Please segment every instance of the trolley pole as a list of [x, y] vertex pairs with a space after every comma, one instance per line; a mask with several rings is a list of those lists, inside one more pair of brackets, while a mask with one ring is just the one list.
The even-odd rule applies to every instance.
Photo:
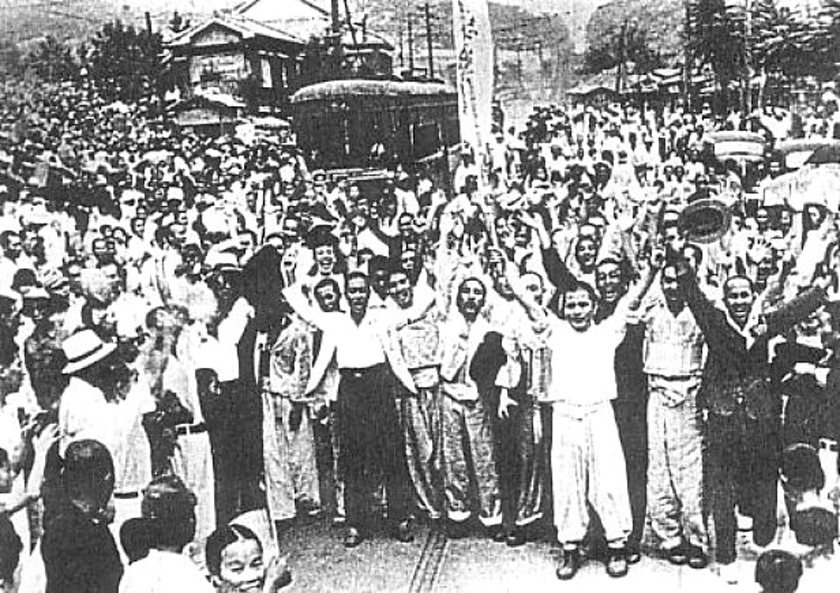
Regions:
[[410, 76], [413, 77], [415, 68], [414, 59], [413, 32], [413, 25], [411, 15], [409, 15], [408, 20], [408, 26], [407, 30], [408, 40], [408, 52], [409, 66]]
[[434, 69], [433, 46], [431, 18], [430, 5], [427, 1], [424, 6], [427, 42], [428, 62], [428, 80], [434, 78]]

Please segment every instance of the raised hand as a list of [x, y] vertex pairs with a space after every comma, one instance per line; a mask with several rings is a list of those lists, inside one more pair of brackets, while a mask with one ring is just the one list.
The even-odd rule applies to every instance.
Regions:
[[274, 557], [268, 564], [263, 592], [266, 593], [273, 593], [289, 585], [292, 581], [292, 575], [288, 565], [287, 557], [278, 558]]

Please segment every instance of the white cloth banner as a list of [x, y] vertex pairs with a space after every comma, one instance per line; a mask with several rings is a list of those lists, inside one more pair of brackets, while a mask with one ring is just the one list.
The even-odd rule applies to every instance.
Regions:
[[493, 45], [487, 0], [453, 0], [453, 21], [454, 37], [457, 59], [457, 81], [461, 140], [473, 148], [477, 164], [482, 165], [489, 144], [492, 122], [493, 72]]

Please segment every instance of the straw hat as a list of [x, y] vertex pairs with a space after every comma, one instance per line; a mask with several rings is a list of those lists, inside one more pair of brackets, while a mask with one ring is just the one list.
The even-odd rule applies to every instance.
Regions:
[[89, 367], [102, 360], [110, 354], [115, 351], [117, 345], [103, 342], [99, 336], [91, 329], [83, 329], [67, 338], [61, 345], [68, 363], [62, 370], [62, 374], [69, 375]]

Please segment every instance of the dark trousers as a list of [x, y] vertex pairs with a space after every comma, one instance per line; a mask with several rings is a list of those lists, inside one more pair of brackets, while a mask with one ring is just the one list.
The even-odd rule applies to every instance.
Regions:
[[517, 405], [510, 408], [508, 419], [498, 419], [494, 434], [497, 471], [499, 475], [502, 506], [503, 526], [506, 532], [512, 532], [516, 526], [522, 527], [542, 518], [546, 491], [545, 485], [548, 480], [546, 451], [543, 447], [543, 438], [537, 439], [534, 430], [535, 422], [542, 422], [539, 407], [529, 402], [521, 402]]
[[254, 408], [254, 401], [261, 405], [258, 399], [237, 380], [220, 384], [219, 401], [209, 416], [205, 415], [211, 444], [215, 479], [216, 517], [219, 525], [226, 524], [242, 513], [264, 507], [266, 503], [264, 493], [259, 486], [264, 467], [262, 439], [261, 409]]
[[707, 424], [706, 490], [715, 528], [716, 550], [716, 562], [727, 565], [736, 559], [737, 521], [735, 511], [737, 505], [742, 514], [749, 516], [753, 519], [753, 541], [762, 547], [773, 541], [776, 533], [777, 483], [781, 452], [780, 423], [774, 418], [756, 420], [748, 417], [742, 409], [729, 416], [709, 414]]
[[647, 437], [647, 402], [645, 397], [639, 397], [613, 400], [613, 406], [620, 439], [625, 456], [628, 490], [633, 521], [632, 531], [628, 539], [628, 544], [635, 547], [640, 544], [645, 525], [646, 513], [647, 468], [648, 464]]
[[389, 520], [394, 523], [404, 520], [409, 515], [411, 495], [406, 465], [403, 436], [397, 415], [394, 397], [398, 381], [386, 363], [365, 369], [341, 371], [337, 400], [338, 414], [337, 420], [341, 446], [339, 455], [340, 467], [345, 479], [345, 509], [347, 526], [365, 529], [371, 522], [371, 505], [374, 492], [382, 481], [385, 485]]

